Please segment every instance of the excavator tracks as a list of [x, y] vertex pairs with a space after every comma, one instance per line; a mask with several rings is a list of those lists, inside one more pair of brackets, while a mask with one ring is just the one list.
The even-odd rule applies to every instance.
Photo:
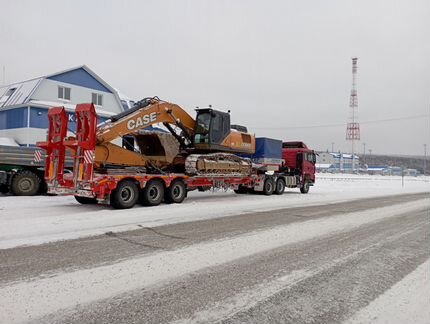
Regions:
[[210, 154], [201, 154], [203, 155], [195, 154], [190, 155], [186, 158], [185, 165], [185, 170], [188, 175], [199, 176], [207, 176], [211, 175], [216, 176], [227, 176], [248, 175], [251, 173], [252, 165], [251, 160], [246, 158], [242, 158], [233, 154], [225, 153], [214, 153]]

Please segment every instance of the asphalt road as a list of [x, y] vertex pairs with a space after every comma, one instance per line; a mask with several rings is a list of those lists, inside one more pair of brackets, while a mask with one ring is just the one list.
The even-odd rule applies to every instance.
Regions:
[[[147, 285], [136, 283], [136, 288], [91, 302], [73, 301], [61, 308], [34, 316], [29, 312], [27, 319], [36, 323], [217, 323], [341, 323], [364, 307], [430, 258], [430, 203], [404, 212], [400, 211], [373, 221], [359, 219], [378, 207], [382, 215], [389, 208], [429, 198], [429, 193], [384, 197], [318, 206], [293, 208], [154, 227], [119, 233], [108, 233], [100, 236], [41, 245], [0, 250], [0, 293], [23, 283], [48, 283], [61, 275], [119, 264], [127, 260], [162, 257], [165, 253], [179, 251], [184, 254], [205, 244], [225, 244], [249, 240], [249, 251], [236, 257], [226, 256], [225, 261], [209, 263], [196, 270], [183, 271]], [[320, 225], [322, 234], [310, 238], [303, 233], [303, 238], [266, 249], [257, 249], [254, 238], [285, 228], [285, 234], [293, 226], [306, 231], [308, 223], [310, 229]], [[354, 221], [358, 224], [336, 228], [337, 223]], [[22, 304], [34, 302], [30, 287], [27, 300], [22, 300]], [[0, 315], [0, 322], [14, 318]], [[0, 303], [7, 306], [9, 301], [4, 296]], [[82, 279], [81, 285], [90, 285], [89, 281]], [[196, 263], [200, 254], [196, 253]]]

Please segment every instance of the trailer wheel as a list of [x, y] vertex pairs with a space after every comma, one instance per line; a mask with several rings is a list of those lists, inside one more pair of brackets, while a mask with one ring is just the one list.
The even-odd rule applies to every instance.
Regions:
[[40, 186], [40, 178], [36, 174], [32, 172], [27, 170], [23, 170], [14, 175], [12, 179], [10, 189], [13, 194], [19, 196], [31, 196], [37, 194], [39, 190]]
[[77, 202], [79, 202], [81, 204], [97, 204], [97, 200], [96, 198], [92, 198], [79, 196], [74, 196]]
[[176, 180], [175, 180], [171, 183], [170, 187], [167, 188], [164, 195], [164, 199], [166, 203], [182, 203], [186, 196], [186, 188], [185, 184], [182, 180], [178, 179]]
[[303, 194], [305, 194], [309, 192], [309, 182], [307, 181], [306, 180], [300, 188], [300, 192]]
[[279, 178], [276, 182], [275, 191], [274, 189], [274, 194], [278, 195], [282, 195], [284, 193], [285, 189], [285, 181], [281, 178]]
[[164, 188], [163, 183], [159, 180], [153, 180], [146, 184], [145, 188], [141, 191], [140, 196], [140, 201], [142, 205], [147, 206], [155, 206], [160, 204], [163, 198], [164, 194]]
[[274, 191], [275, 187], [274, 182], [272, 178], [269, 177], [265, 179], [263, 189], [263, 194], [266, 195], [272, 195]]
[[122, 180], [118, 185], [116, 189], [111, 192], [110, 202], [113, 208], [118, 209], [125, 209], [132, 208], [136, 203], [139, 197], [139, 191], [138, 187], [134, 181], [130, 180]]

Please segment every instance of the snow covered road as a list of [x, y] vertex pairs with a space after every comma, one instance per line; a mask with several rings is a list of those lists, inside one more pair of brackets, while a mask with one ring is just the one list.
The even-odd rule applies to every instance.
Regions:
[[232, 192], [191, 192], [183, 204], [175, 205], [162, 205], [155, 208], [137, 206], [130, 210], [113, 210], [109, 207], [99, 206], [80, 205], [73, 197], [23, 197], [0, 196], [0, 248], [9, 248], [22, 245], [32, 245], [61, 240], [103, 234], [110, 231], [116, 232], [132, 230], [142, 227], [150, 227], [196, 220], [200, 220], [267, 210], [335, 203], [355, 199], [375, 197], [396, 194], [404, 194], [418, 192], [430, 192], [430, 178], [405, 177], [404, 186], [400, 177], [364, 176], [349, 175], [345, 178], [341, 178], [337, 175], [323, 174], [318, 177], [316, 186], [312, 187], [309, 194], [303, 195], [296, 189], [287, 191], [283, 196], [237, 195]]
[[[0, 197], [0, 219], [9, 231], [1, 229], [3, 247], [0, 251], [0, 323], [208, 323], [367, 323], [404, 323], [404, 319], [412, 318], [417, 324], [430, 322], [428, 265], [430, 257], [430, 199], [428, 182], [412, 178], [407, 180], [404, 187], [395, 179], [362, 178], [336, 179], [329, 177], [319, 182], [325, 193], [315, 187], [307, 196], [291, 191], [280, 197], [237, 195], [230, 193], [197, 193], [185, 204], [117, 211], [101, 206], [81, 206], [66, 197], [35, 197], [29, 200], [17, 197]], [[19, 215], [20, 210], [32, 211], [37, 221], [32, 224], [30, 215]], [[69, 227], [80, 219], [84, 229]], [[415, 294], [420, 296], [421, 303], [413, 303]], [[36, 241], [38, 230], [44, 239]], [[38, 201], [32, 208], [29, 201]], [[41, 227], [32, 228], [38, 221]], [[46, 240], [52, 243], [38, 245]], [[55, 211], [64, 211], [59, 216]]]

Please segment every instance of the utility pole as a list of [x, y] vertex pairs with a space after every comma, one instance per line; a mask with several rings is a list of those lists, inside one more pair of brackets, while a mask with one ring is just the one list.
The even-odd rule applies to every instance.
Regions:
[[424, 144], [424, 159], [423, 172], [424, 176], [426, 173], [426, 152], [427, 144]]
[[366, 153], [366, 143], [363, 143], [363, 165], [365, 163]]
[[369, 157], [371, 155], [372, 151], [372, 149], [368, 149], [369, 153]]
[[334, 152], [334, 144], [336, 143], [332, 142], [331, 145], [331, 152]]

